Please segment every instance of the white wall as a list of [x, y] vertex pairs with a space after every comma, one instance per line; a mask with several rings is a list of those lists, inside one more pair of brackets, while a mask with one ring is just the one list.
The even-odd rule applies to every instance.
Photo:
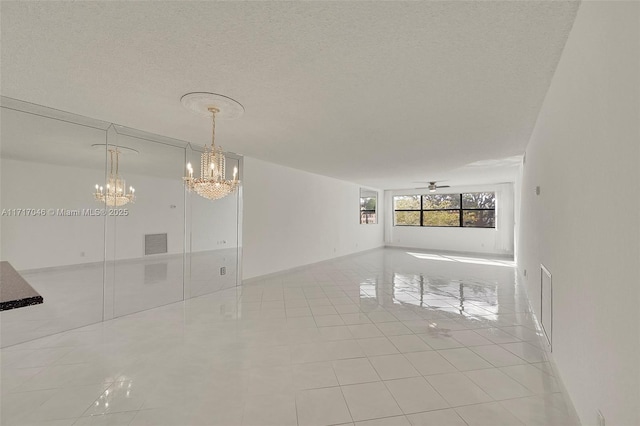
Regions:
[[421, 227], [393, 226], [393, 196], [398, 195], [428, 194], [428, 190], [403, 190], [385, 191], [386, 228], [386, 244], [390, 246], [415, 248], [432, 250], [456, 251], [491, 254], [514, 255], [514, 215], [514, 197], [512, 184], [499, 184], [497, 185], [490, 185], [455, 187], [439, 190], [442, 193], [483, 192], [496, 192], [496, 229], [466, 228]]
[[[243, 250], [243, 278], [249, 278], [284, 270], [382, 246], [383, 242], [383, 225], [381, 216], [377, 225], [359, 225], [359, 185], [273, 164], [245, 156], [243, 184], [244, 197]], [[383, 205], [382, 192], [379, 191], [378, 206]]]
[[[640, 2], [583, 2], [542, 108], [526, 152], [522, 181], [522, 198], [518, 258], [518, 270], [529, 272], [525, 280], [534, 309], [540, 313], [540, 264], [544, 264], [553, 275], [553, 359], [584, 425], [596, 425], [596, 409], [602, 410], [607, 425], [640, 425], [640, 319], [639, 315], [640, 287], [640, 171], [640, 105]], [[542, 190], [537, 197], [534, 190], [539, 185]]]

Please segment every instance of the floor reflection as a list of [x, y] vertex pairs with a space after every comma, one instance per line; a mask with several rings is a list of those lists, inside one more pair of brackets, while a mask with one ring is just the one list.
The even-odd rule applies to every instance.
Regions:
[[[545, 350], [525, 295], [512, 268], [468, 262], [424, 260], [397, 249], [379, 249], [255, 280], [250, 283], [7, 348], [2, 350], [2, 424], [32, 424], [65, 419], [71, 424], [185, 425], [352, 424], [374, 419], [378, 424], [470, 424], [579, 425]], [[190, 270], [203, 279], [218, 272], [218, 265], [205, 262]], [[166, 270], [150, 267], [150, 287], [156, 286]]]
[[[99, 322], [106, 318], [118, 317], [180, 301], [187, 298], [200, 296], [235, 286], [237, 278], [237, 249], [229, 249], [200, 252], [185, 256], [179, 255], [119, 261], [107, 263], [105, 272], [103, 263], [72, 266], [28, 272], [21, 274], [44, 298], [44, 304], [0, 312], [0, 345], [4, 347]], [[220, 269], [226, 266], [226, 275], [220, 275]], [[106, 275], [107, 285], [102, 287]]]
[[414, 252], [408, 252], [406, 253], [418, 259], [454, 262], [467, 263], [473, 264], [493, 266], [497, 266], [514, 267], [515, 265], [514, 261], [495, 258], [471, 257], [459, 256], [448, 254], [418, 253]]

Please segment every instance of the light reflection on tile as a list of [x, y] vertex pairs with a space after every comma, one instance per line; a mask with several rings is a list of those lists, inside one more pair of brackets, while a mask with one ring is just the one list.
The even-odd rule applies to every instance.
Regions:
[[[2, 424], [50, 423], [158, 425], [165, 424], [316, 424], [366, 422], [363, 424], [461, 424], [485, 421], [540, 424], [572, 424], [571, 410], [559, 395], [560, 386], [539, 340], [525, 294], [515, 290], [514, 270], [501, 259], [471, 261], [469, 256], [450, 256], [451, 262], [413, 256], [396, 249], [380, 249], [257, 280], [237, 287], [2, 349], [0, 356], [2, 368]], [[434, 398], [419, 398], [417, 388]], [[337, 411], [322, 410], [327, 403]]]

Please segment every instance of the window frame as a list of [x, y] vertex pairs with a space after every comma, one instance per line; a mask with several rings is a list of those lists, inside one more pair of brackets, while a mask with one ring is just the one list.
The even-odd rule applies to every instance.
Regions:
[[[392, 198], [393, 216], [394, 226], [418, 227], [421, 227], [423, 222], [423, 215], [422, 211], [423, 203], [422, 194], [412, 194], [408, 195], [394, 195]], [[399, 211], [402, 212], [420, 212], [420, 224], [417, 225], [401, 224], [400, 225], [396, 224], [396, 217], [395, 213]], [[415, 196], [419, 196], [420, 202], [420, 209], [395, 209], [395, 197], [413, 197]]]
[[[463, 194], [473, 194], [485, 192], [490, 192], [494, 194], [494, 201], [496, 197], [495, 191], [480, 191], [478, 192], [469, 192], [445, 194], [438, 194], [441, 195], [457, 195], [459, 199], [459, 208], [427, 209], [424, 208], [424, 196], [431, 195], [429, 194], [394, 195], [392, 198], [393, 216], [394, 221], [393, 226], [412, 227], [447, 228], [465, 228], [488, 229], [496, 229], [496, 207], [492, 208], [463, 208]], [[453, 211], [458, 212], [459, 217], [458, 226], [436, 225], [424, 225], [424, 212], [430, 212], [432, 211], [438, 212], [447, 211]], [[464, 225], [464, 211], [494, 211], [494, 226], [476, 226]], [[420, 209], [395, 209], [395, 197], [411, 197], [413, 196], [420, 196]], [[396, 224], [396, 212], [420, 212], [420, 222], [418, 225]]]

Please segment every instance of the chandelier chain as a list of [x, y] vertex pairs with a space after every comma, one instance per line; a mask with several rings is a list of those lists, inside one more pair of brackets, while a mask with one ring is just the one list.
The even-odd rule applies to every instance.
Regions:
[[215, 146], [215, 140], [216, 120], [216, 114], [218, 111], [218, 110], [214, 108], [212, 108], [208, 109], [212, 112], [212, 140], [211, 145], [212, 143], [212, 150], [214, 150]]

